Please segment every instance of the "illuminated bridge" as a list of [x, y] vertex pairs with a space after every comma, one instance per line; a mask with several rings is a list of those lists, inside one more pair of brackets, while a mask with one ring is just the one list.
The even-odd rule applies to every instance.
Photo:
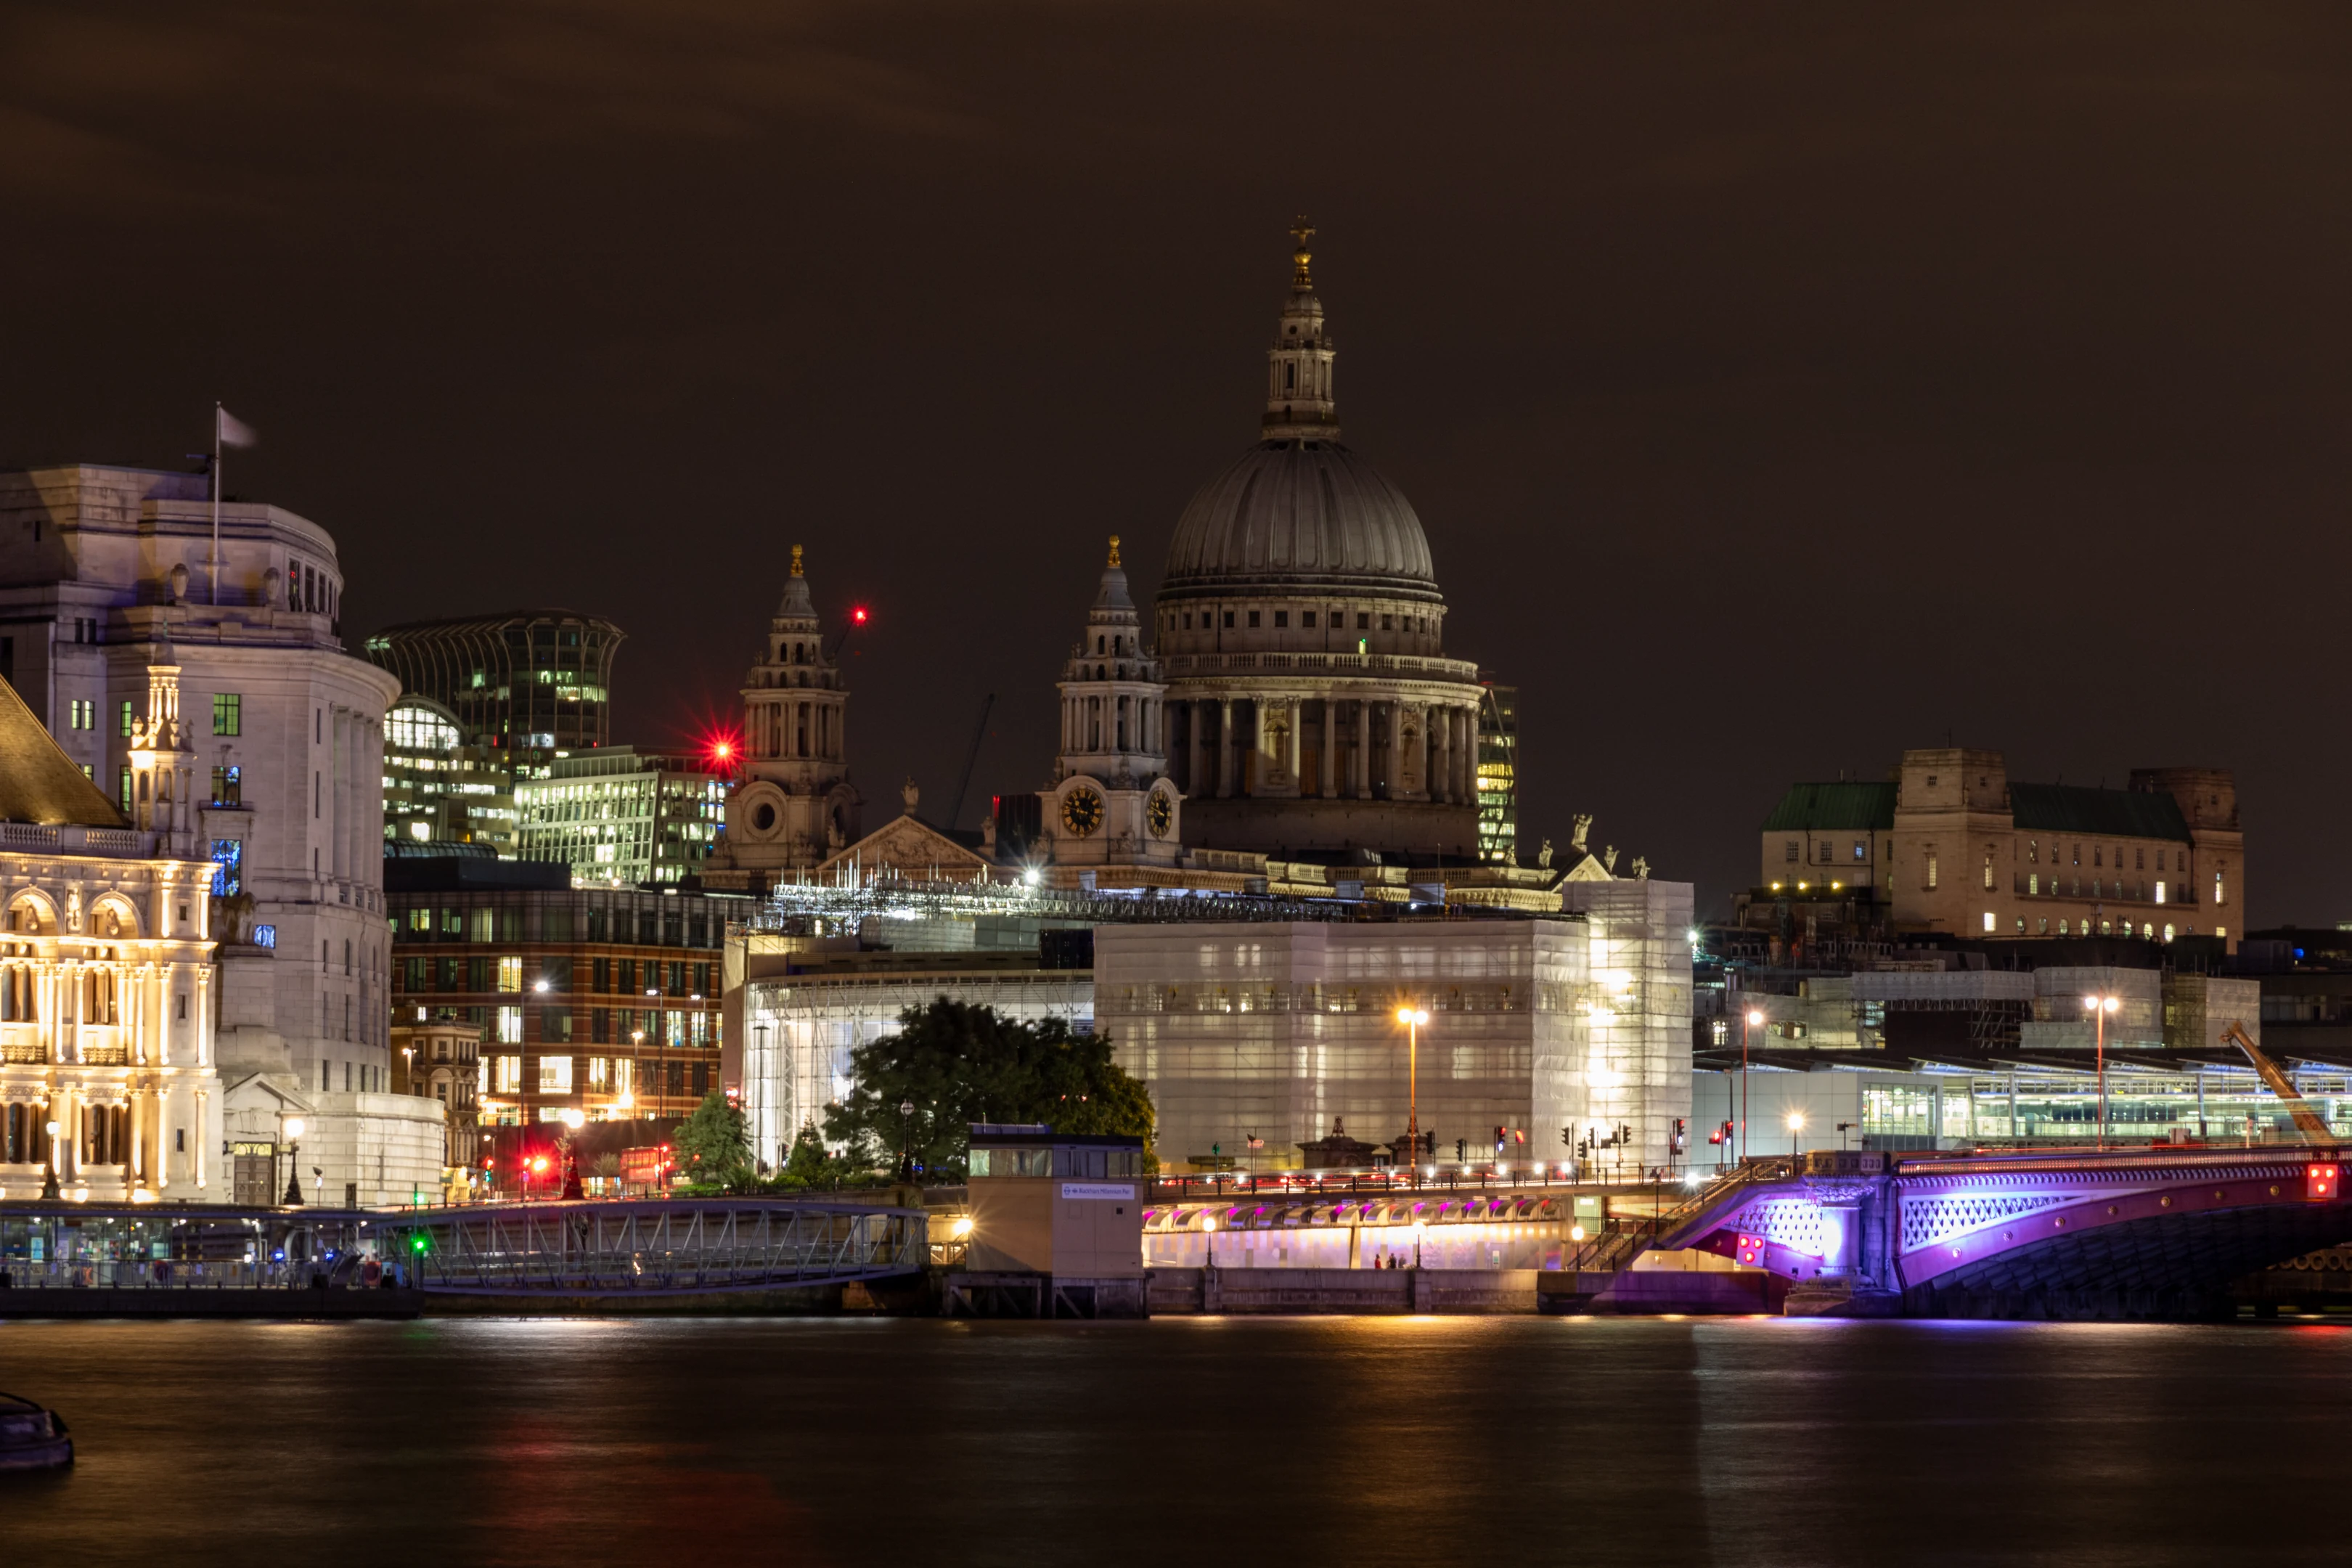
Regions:
[[577, 1201], [420, 1210], [374, 1221], [380, 1249], [410, 1264], [425, 1295], [646, 1297], [755, 1291], [873, 1280], [922, 1272], [929, 1259], [926, 1217], [923, 1211], [836, 1203], [715, 1198], [625, 1201]]
[[2352, 1211], [2344, 1205], [2337, 1148], [2258, 1146], [2242, 1150], [2165, 1149], [1891, 1157], [1874, 1153], [1817, 1152], [1792, 1164], [1762, 1167], [1719, 1180], [1669, 1218], [1656, 1246], [1714, 1251], [1791, 1280], [1791, 1311], [1929, 1317], [2186, 1319], [2231, 1316], [2231, 1281], [2352, 1238]]

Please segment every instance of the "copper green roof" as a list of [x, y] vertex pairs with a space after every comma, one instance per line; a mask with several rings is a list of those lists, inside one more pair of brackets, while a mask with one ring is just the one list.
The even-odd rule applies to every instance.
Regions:
[[7, 681], [0, 679], [0, 821], [57, 826], [67, 825], [117, 828], [128, 826], [127, 819], [65, 753]]
[[1892, 827], [1897, 788], [1893, 782], [1801, 784], [1791, 786], [1764, 823], [1762, 831], [1832, 830], [1883, 830]]
[[2174, 796], [2168, 793], [2012, 783], [2010, 791], [2016, 829], [2020, 831], [2190, 842], [2191, 835]]

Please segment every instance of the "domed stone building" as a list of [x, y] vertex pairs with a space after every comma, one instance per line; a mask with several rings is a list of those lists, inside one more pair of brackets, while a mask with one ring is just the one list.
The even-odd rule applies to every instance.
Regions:
[[1475, 763], [1481, 689], [1475, 662], [1445, 655], [1444, 602], [1421, 521], [1399, 489], [1340, 439], [1333, 387], [1334, 349], [1301, 227], [1292, 287], [1270, 350], [1261, 438], [1194, 496], [1176, 527], [1154, 612], [1155, 639], [1166, 682], [1164, 736], [1170, 774], [1184, 794], [1185, 841], [1215, 848], [1313, 857], [1372, 849], [1466, 861], [1476, 856]]

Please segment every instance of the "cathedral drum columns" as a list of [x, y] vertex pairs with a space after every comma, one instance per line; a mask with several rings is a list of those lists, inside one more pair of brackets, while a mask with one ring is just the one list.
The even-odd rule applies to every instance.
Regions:
[[1475, 855], [1477, 813], [1469, 782], [1480, 690], [1476, 664], [1444, 654], [1444, 606], [1423, 531], [1410, 503], [1384, 476], [1340, 441], [1333, 393], [1334, 347], [1311, 276], [1302, 226], [1291, 290], [1268, 353], [1266, 402], [1258, 442], [1199, 492], [1178, 521], [1151, 627], [1166, 678], [1176, 784], [1187, 793], [1190, 843], [1216, 848], [1313, 854], [1374, 847], [1421, 855]]

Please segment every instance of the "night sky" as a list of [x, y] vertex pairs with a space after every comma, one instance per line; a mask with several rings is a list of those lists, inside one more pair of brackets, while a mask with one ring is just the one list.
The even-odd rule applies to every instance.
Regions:
[[799, 541], [822, 607], [873, 606], [853, 661], [852, 763], [877, 826], [910, 773], [942, 811], [985, 692], [998, 693], [973, 800], [1046, 781], [1055, 676], [1116, 531], [1142, 598], [1186, 499], [1253, 438], [1294, 213], [1311, 214], [1347, 439], [1401, 483], [1426, 526], [1449, 606], [1449, 647], [1522, 687], [1528, 843], [1577, 813], [1718, 910], [1755, 875], [1758, 825], [1790, 780], [1883, 775], [1906, 744], [2001, 748], [2014, 777], [2119, 785], [2134, 764], [2231, 766], [2241, 784], [2253, 924], [2352, 918], [2340, 654], [2352, 392], [2352, 15], [2339, 5], [1798, 5], [758, 3], [88, 5], [17, 2], [0, 21], [0, 460], [175, 463], [205, 444], [215, 396], [262, 433], [227, 482], [330, 528], [348, 574], [346, 639], [399, 619], [560, 605], [620, 622], [616, 740], [677, 744], [727, 716]]

